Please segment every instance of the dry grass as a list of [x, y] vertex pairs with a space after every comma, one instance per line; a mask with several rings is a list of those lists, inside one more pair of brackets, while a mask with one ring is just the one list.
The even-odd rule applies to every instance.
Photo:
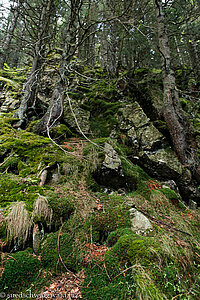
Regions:
[[26, 204], [23, 202], [19, 202], [17, 203], [13, 203], [10, 208], [10, 212], [8, 214], [6, 219], [7, 223], [7, 237], [8, 241], [13, 239], [18, 241], [18, 244], [22, 244], [24, 245], [28, 238], [30, 230], [31, 224], [31, 223], [28, 211], [26, 209]]
[[136, 282], [136, 299], [141, 300], [167, 300], [167, 297], [159, 291], [150, 277], [142, 266], [138, 264], [139, 265], [135, 265], [135, 267], [133, 270], [134, 275]]
[[36, 200], [33, 207], [32, 218], [33, 221], [35, 217], [39, 219], [42, 219], [47, 222], [51, 225], [53, 213], [53, 211], [50, 207], [48, 201], [46, 197], [39, 195], [39, 196]]

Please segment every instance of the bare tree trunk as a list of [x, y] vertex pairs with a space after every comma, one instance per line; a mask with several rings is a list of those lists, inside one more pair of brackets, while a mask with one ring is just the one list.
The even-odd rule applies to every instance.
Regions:
[[42, 61], [43, 61], [46, 47], [47, 42], [48, 44], [50, 22], [52, 14], [52, 11], [54, 7], [54, 0], [47, 0], [43, 5], [40, 18], [40, 22], [38, 27], [37, 40], [35, 43], [34, 54], [32, 66], [30, 73], [26, 82], [24, 86], [24, 95], [19, 108], [15, 115], [15, 117], [19, 118], [19, 122], [15, 125], [18, 127], [24, 126], [27, 122], [27, 113], [29, 108], [34, 109], [36, 101], [36, 95], [38, 87], [40, 75], [41, 75]]
[[158, 30], [159, 50], [161, 54], [162, 62], [162, 69], [164, 94], [163, 105], [163, 115], [170, 133], [171, 138], [176, 152], [181, 162], [189, 167], [193, 174], [196, 179], [200, 182], [200, 172], [199, 161], [197, 152], [195, 139], [193, 133], [191, 125], [189, 120], [182, 109], [179, 103], [179, 98], [178, 93], [176, 89], [174, 72], [171, 67], [171, 57], [169, 44], [165, 21], [164, 13], [162, 7], [162, 0], [155, 0], [155, 7], [157, 22]]
[[68, 24], [68, 28], [66, 30], [65, 42], [65, 46], [61, 60], [59, 71], [59, 78], [55, 87], [48, 109], [46, 113], [36, 125], [33, 131], [39, 134], [48, 134], [50, 128], [58, 123], [62, 117], [63, 113], [63, 106], [65, 94], [65, 90], [67, 89], [68, 85], [66, 78], [67, 78], [67, 74], [68, 66], [72, 57], [75, 53], [77, 49], [78, 45], [76, 43], [77, 34], [76, 21], [78, 13], [82, 4], [82, 0], [71, 0], [71, 8], [70, 19]]
[[3, 46], [2, 47], [3, 53], [1, 57], [0, 64], [0, 69], [2, 69], [7, 59], [10, 47], [11, 39], [12, 41], [14, 31], [16, 27], [18, 18], [19, 18], [20, 12], [21, 7], [23, 2], [22, 0], [19, 0], [17, 6], [13, 8], [13, 15], [10, 23], [7, 29], [7, 32], [5, 38], [3, 42]]

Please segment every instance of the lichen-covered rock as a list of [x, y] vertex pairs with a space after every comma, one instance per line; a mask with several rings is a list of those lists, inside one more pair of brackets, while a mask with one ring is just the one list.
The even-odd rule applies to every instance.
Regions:
[[[86, 134], [89, 132], [90, 126], [89, 120], [90, 116], [90, 112], [83, 109], [74, 101], [71, 101], [73, 113], [72, 112], [71, 110], [68, 102], [65, 103], [64, 108], [64, 120], [70, 127], [72, 129], [80, 133], [80, 131], [77, 125], [77, 123], [78, 122], [78, 124], [84, 134]], [[75, 121], [75, 116], [77, 118], [76, 119]], [[72, 114], [74, 113], [74, 115]]]
[[133, 126], [129, 131], [128, 129], [127, 135], [131, 142], [134, 146], [134, 148], [146, 150], [150, 150], [155, 148], [161, 145], [165, 140], [164, 136], [160, 133], [152, 123], [151, 123], [147, 126], [136, 129]]
[[119, 115], [120, 115], [119, 119], [120, 125], [120, 129], [129, 129], [133, 127], [137, 129], [149, 124], [150, 120], [146, 115], [140, 105], [136, 102], [132, 103], [134, 104], [127, 104], [123, 106], [123, 107], [119, 109]]
[[183, 171], [183, 168], [177, 157], [175, 155], [171, 148], [166, 148], [164, 149], [159, 149], [156, 151], [151, 152], [149, 151], [142, 151], [139, 153], [142, 164], [146, 170], [148, 170], [152, 176], [155, 176], [166, 179], [173, 178], [177, 178], [182, 175]]
[[118, 190], [118, 189], [122, 188], [126, 190], [131, 191], [136, 190], [138, 184], [140, 180], [147, 179], [148, 175], [139, 167], [134, 165], [124, 157], [122, 153], [120, 153], [120, 149], [115, 142], [110, 139], [107, 141], [102, 143], [100, 147], [99, 151], [97, 151], [98, 162], [93, 172], [93, 176], [97, 183], [106, 187]]
[[118, 154], [117, 153], [109, 143], [105, 143], [104, 147], [105, 157], [103, 164], [106, 168], [117, 170], [121, 167], [121, 160]]
[[133, 232], [140, 235], [144, 235], [150, 231], [154, 230], [150, 222], [146, 216], [134, 208], [132, 208], [130, 209], [131, 223], [131, 228]]
[[138, 150], [153, 150], [160, 147], [166, 143], [166, 139], [150, 121], [150, 120], [146, 115], [140, 105], [136, 102], [126, 105], [119, 110], [119, 114], [118, 118], [119, 124], [119, 129], [126, 132], [128, 138], [134, 149]]
[[119, 129], [126, 133], [126, 135], [131, 145], [136, 158], [137, 155], [137, 162], [149, 172], [153, 176], [164, 178], [164, 179], [177, 178], [183, 174], [183, 168], [181, 164], [175, 154], [170, 147], [166, 139], [162, 133], [154, 126], [150, 120], [146, 115], [140, 105], [136, 102], [133, 103], [126, 105], [118, 111], [121, 111], [118, 118], [119, 122]]

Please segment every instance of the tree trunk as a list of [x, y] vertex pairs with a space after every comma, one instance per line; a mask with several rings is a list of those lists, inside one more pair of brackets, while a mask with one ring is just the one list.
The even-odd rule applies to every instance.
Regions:
[[77, 14], [81, 4], [83, 3], [79, 0], [71, 0], [71, 9], [69, 22], [66, 30], [65, 41], [65, 46], [61, 60], [59, 71], [59, 78], [55, 87], [48, 109], [46, 113], [36, 125], [34, 128], [34, 132], [45, 135], [49, 133], [49, 129], [54, 126], [59, 122], [62, 117], [63, 113], [63, 108], [64, 102], [65, 92], [68, 86], [68, 84], [66, 80], [67, 76], [67, 71], [70, 60], [75, 53], [77, 49], [76, 40], [77, 35], [76, 24]]
[[5, 38], [3, 42], [3, 48], [2, 46], [3, 53], [1, 57], [0, 64], [0, 69], [2, 69], [7, 59], [10, 47], [11, 39], [12, 41], [14, 31], [16, 27], [18, 18], [19, 18], [21, 6], [22, 4], [22, 0], [21, 0], [17, 3], [19, 4], [13, 9], [13, 15], [10, 24], [9, 24]]
[[164, 90], [163, 101], [163, 115], [170, 133], [171, 138], [176, 152], [181, 162], [185, 165], [189, 167], [192, 172], [193, 176], [200, 182], [200, 169], [198, 156], [197, 152], [196, 143], [190, 122], [188, 118], [185, 114], [180, 105], [178, 93], [176, 89], [174, 73], [171, 66], [171, 57], [169, 44], [165, 21], [164, 13], [162, 7], [162, 0], [155, 0], [155, 8], [157, 21], [158, 31], [159, 50], [161, 54], [162, 62], [162, 66], [163, 86]]
[[54, 7], [54, 0], [47, 0], [43, 5], [40, 20], [39, 26], [38, 27], [37, 40], [35, 43], [34, 54], [32, 66], [30, 73], [24, 86], [24, 95], [19, 108], [15, 115], [15, 117], [19, 118], [19, 122], [15, 125], [18, 127], [24, 126], [27, 122], [28, 117], [27, 114], [29, 109], [35, 110], [36, 97], [41, 71], [43, 61], [45, 53], [46, 45], [48, 43], [49, 35], [50, 19], [51, 21], [52, 12], [55, 8]]

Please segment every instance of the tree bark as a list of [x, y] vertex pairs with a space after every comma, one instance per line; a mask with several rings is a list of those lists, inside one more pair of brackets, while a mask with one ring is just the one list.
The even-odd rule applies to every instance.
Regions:
[[159, 50], [161, 55], [162, 61], [162, 65], [163, 87], [164, 91], [163, 100], [163, 115], [170, 133], [171, 138], [176, 152], [182, 164], [183, 164], [189, 167], [197, 181], [200, 182], [200, 169], [198, 156], [197, 152], [196, 143], [193, 133], [192, 127], [188, 118], [185, 114], [180, 105], [178, 93], [176, 89], [175, 76], [171, 66], [171, 57], [169, 44], [166, 26], [165, 22], [165, 18], [162, 6], [162, 0], [155, 0], [155, 7], [157, 22], [158, 32]]

